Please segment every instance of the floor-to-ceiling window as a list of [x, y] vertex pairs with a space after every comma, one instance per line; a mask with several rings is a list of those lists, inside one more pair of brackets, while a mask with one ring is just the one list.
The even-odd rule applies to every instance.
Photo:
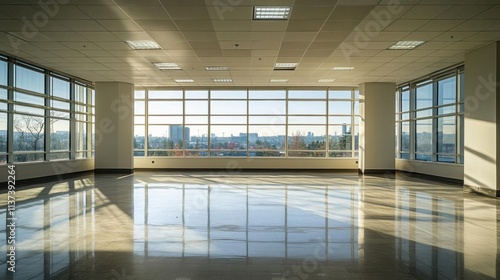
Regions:
[[464, 68], [462, 66], [445, 71], [433, 76], [399, 86], [397, 93], [396, 123], [397, 129], [397, 144], [396, 157], [403, 159], [409, 159], [450, 163], [463, 163], [463, 84]]
[[87, 131], [93, 131], [93, 115], [92, 86], [82, 81], [4, 56], [0, 56], [0, 163], [15, 162], [27, 162], [61, 160], [80, 158], [87, 158], [92, 156], [90, 146], [92, 134]]
[[354, 89], [251, 89], [199, 89], [193, 90], [165, 89], [153, 89], [139, 90], [135, 91], [134, 156], [191, 157], [238, 157], [311, 158], [352, 158], [358, 156], [358, 91]]

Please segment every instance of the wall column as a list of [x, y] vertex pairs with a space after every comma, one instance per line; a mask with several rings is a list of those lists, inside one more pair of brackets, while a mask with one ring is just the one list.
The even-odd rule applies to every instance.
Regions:
[[465, 108], [464, 137], [464, 189], [479, 192], [491, 196], [496, 197], [500, 196], [499, 179], [499, 170], [500, 166], [498, 162], [499, 154], [499, 127], [497, 123], [500, 116], [499, 109], [499, 99], [496, 97], [499, 91], [499, 58], [500, 42], [496, 42], [470, 52], [465, 54], [465, 94], [464, 98]]
[[133, 112], [134, 92], [134, 84], [118, 82], [97, 82], [95, 88], [96, 94], [96, 110], [95, 115], [96, 119], [95, 144], [95, 169], [98, 171], [121, 171], [132, 172], [133, 168], [133, 130], [134, 116]]
[[358, 168], [363, 173], [393, 171], [395, 170], [395, 97], [396, 85], [393, 83], [365, 83], [360, 85], [360, 113], [361, 119], [360, 124], [359, 147], [359, 157]]

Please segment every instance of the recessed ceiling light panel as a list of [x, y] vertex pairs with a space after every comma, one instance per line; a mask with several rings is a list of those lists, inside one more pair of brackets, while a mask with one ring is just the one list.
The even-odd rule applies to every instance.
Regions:
[[225, 66], [207, 66], [205, 67], [206, 71], [228, 71], [229, 69], [229, 67]]
[[158, 69], [163, 70], [181, 70], [181, 67], [175, 63], [153, 63]]
[[126, 42], [132, 49], [137, 50], [158, 50], [162, 48], [154, 41], [150, 40], [136, 40], [134, 41], [126, 41]]
[[335, 81], [335, 79], [322, 79], [318, 80], [318, 83], [330, 83]]
[[270, 82], [273, 83], [284, 83], [288, 82], [288, 79], [271, 79]]
[[175, 82], [180, 83], [194, 83], [194, 80], [192, 79], [176, 79]]
[[332, 70], [337, 71], [347, 71], [352, 70], [355, 68], [353, 67], [336, 67], [332, 68]]
[[388, 48], [388, 49], [393, 50], [406, 50], [413, 49], [425, 43], [424, 41], [400, 41], [396, 43]]
[[295, 69], [298, 65], [298, 63], [275, 63], [274, 70], [295, 70]]
[[290, 14], [291, 7], [287, 6], [255, 6], [254, 8], [254, 12], [253, 19], [256, 20], [286, 20], [289, 18]]
[[230, 83], [234, 81], [230, 78], [216, 78], [211, 80], [215, 83]]

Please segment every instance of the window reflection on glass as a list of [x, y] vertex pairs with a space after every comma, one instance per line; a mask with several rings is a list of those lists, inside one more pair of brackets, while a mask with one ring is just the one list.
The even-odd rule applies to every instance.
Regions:
[[416, 128], [415, 132], [416, 136], [415, 143], [415, 147], [416, 153], [415, 158], [419, 160], [432, 161], [432, 119], [425, 119], [423, 120], [418, 120], [414, 123], [416, 123]]
[[45, 93], [45, 77], [44, 73], [36, 71], [17, 65], [15, 67], [15, 87], [19, 88], [40, 93]]
[[0, 85], [7, 85], [7, 65], [8, 65], [6, 61], [4, 61], [0, 60]]
[[437, 145], [438, 161], [449, 162], [455, 162], [456, 136], [456, 128], [455, 119], [454, 115], [449, 117], [444, 117], [438, 118], [438, 123], [437, 121], [438, 126]]
[[70, 85], [69, 81], [60, 79], [53, 77], [51, 77], [52, 95], [53, 96], [60, 98], [66, 99], [70, 99]]
[[446, 104], [455, 103], [456, 101], [456, 77], [451, 77], [438, 81], [438, 105], [442, 105]]
[[432, 83], [419, 87], [417, 87], [416, 92], [416, 109], [426, 108], [429, 107], [433, 106], [433, 95], [432, 90], [432, 88], [433, 90]]

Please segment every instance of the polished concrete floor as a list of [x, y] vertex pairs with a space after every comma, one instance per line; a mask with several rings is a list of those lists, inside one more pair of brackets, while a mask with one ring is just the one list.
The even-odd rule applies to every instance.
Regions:
[[[82, 174], [75, 178], [17, 187], [15, 215], [16, 273], [9, 273], [6, 261], [0, 261], [0, 279], [170, 279], [174, 280], [223, 279], [295, 280], [316, 279], [500, 279], [499, 219], [500, 200], [462, 192], [461, 186], [402, 175], [360, 176], [354, 173], [263, 173], [221, 172], [203, 173], [137, 172], [132, 175], [100, 174]], [[7, 226], [7, 193], [5, 189], [0, 191], [0, 218], [6, 222], [0, 229], [1, 238], [6, 241], [11, 231]], [[7, 242], [2, 242], [2, 252], [8, 252]]]

